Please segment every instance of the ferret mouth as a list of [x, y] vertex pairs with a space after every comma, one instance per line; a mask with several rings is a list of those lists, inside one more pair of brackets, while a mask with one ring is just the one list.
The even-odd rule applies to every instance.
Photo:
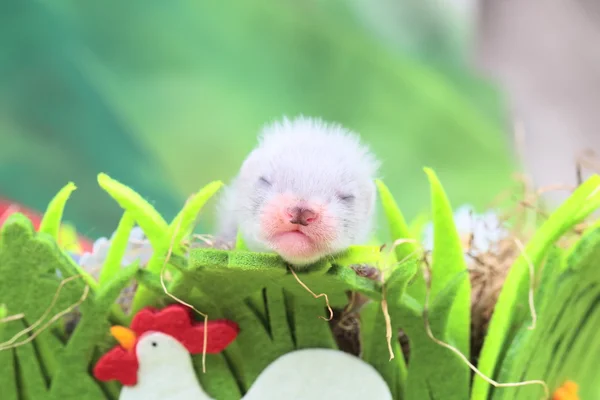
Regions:
[[300, 230], [290, 230], [286, 231], [278, 232], [271, 237], [271, 241], [275, 242], [282, 240], [296, 240], [308, 242], [313, 243], [313, 241], [310, 236]]
[[295, 264], [299, 263], [303, 264], [312, 262], [320, 257], [322, 250], [310, 236], [299, 230], [288, 230], [290, 231], [279, 232], [273, 235], [269, 241], [272, 248], [286, 260]]

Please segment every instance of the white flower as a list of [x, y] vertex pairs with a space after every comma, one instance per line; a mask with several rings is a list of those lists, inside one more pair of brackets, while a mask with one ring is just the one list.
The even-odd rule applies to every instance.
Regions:
[[[508, 236], [508, 232], [503, 226], [498, 216], [494, 211], [490, 210], [483, 214], [476, 214], [473, 207], [469, 205], [464, 205], [455, 211], [454, 216], [455, 224], [460, 237], [463, 238], [472, 237], [472, 242], [471, 253], [475, 255], [492, 251], [500, 241]], [[423, 245], [426, 250], [433, 250], [433, 225], [430, 221], [424, 228], [423, 235]]]
[[[129, 240], [123, 257], [121, 261], [121, 266], [126, 266], [136, 261], [139, 261], [140, 266], [146, 266], [152, 255], [153, 251], [149, 241], [145, 236], [141, 228], [136, 226], [132, 230], [129, 236]], [[79, 263], [85, 270], [97, 272], [102, 268], [113, 240], [115, 233], [113, 233], [110, 240], [104, 237], [100, 238], [93, 243], [92, 253], [84, 253], [79, 260]]]

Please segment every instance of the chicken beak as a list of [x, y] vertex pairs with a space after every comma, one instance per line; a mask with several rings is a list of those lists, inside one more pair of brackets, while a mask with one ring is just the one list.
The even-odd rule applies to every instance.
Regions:
[[134, 347], [137, 339], [135, 332], [128, 328], [121, 326], [114, 326], [110, 328], [111, 334], [119, 343], [125, 350], [131, 351]]

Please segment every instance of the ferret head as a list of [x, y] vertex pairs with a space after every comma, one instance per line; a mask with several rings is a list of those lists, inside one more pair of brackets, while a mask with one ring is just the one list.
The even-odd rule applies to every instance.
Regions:
[[243, 163], [236, 184], [236, 207], [238, 226], [245, 241], [249, 248], [256, 251], [274, 251], [291, 264], [300, 265], [312, 263], [328, 255], [342, 251], [351, 245], [366, 241], [371, 231], [376, 193], [374, 181], [379, 164], [367, 148], [361, 144], [357, 135], [335, 124], [326, 123], [321, 120], [301, 117], [293, 120], [285, 119], [267, 126], [263, 129], [258, 146]]

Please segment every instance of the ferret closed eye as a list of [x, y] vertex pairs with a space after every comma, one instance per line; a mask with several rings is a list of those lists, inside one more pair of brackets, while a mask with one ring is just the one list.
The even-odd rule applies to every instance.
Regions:
[[380, 164], [366, 146], [360, 141], [358, 135], [338, 125], [311, 118], [300, 117], [292, 120], [285, 119], [265, 126], [260, 134], [258, 145], [243, 162], [239, 172], [222, 196], [218, 214], [220, 239], [233, 242], [239, 232], [249, 249], [254, 251], [275, 252], [288, 262], [298, 266], [310, 264], [326, 256], [341, 252], [350, 246], [366, 242], [371, 232], [376, 194], [374, 181]]

